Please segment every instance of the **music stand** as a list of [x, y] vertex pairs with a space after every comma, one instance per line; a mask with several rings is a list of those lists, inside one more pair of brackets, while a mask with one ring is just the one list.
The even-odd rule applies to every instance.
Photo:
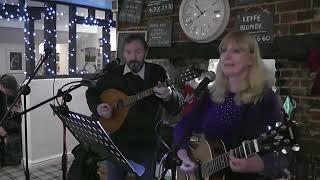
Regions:
[[145, 168], [142, 166], [132, 161], [126, 159], [118, 149], [100, 123], [96, 118], [87, 116], [67, 110], [69, 109], [65, 105], [64, 107], [60, 106], [55, 106], [51, 104], [50, 105], [53, 110], [65, 125], [78, 141], [82, 144], [87, 145], [95, 152], [99, 154], [99, 156], [123, 167], [130, 171], [131, 171], [140, 176], [144, 173]]

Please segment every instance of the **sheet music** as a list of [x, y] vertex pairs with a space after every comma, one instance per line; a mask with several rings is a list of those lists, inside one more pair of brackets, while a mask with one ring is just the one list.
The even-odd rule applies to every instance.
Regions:
[[101, 150], [103, 154], [109, 155], [113, 161], [120, 163], [126, 167], [131, 169], [133, 171], [139, 176], [140, 176], [144, 173], [145, 169], [143, 166], [133, 161], [126, 159], [113, 142], [106, 131], [104, 129], [99, 121], [95, 118], [87, 116], [67, 110], [67, 114], [63, 109], [51, 105], [52, 108], [58, 116], [65, 124], [66, 126], [79, 142], [91, 145], [94, 150], [94, 146], [97, 152], [101, 152]]
[[[131, 160], [127, 160], [129, 161], [126, 161], [138, 176], [140, 176], [144, 173], [145, 169], [143, 166]], [[97, 123], [99, 126], [103, 131], [108, 138], [110, 138], [108, 134], [104, 129], [99, 121], [97, 121]], [[112, 141], [111, 141], [116, 149], [120, 152], [121, 156], [123, 156], [124, 157], [118, 149], [114, 144]], [[125, 160], [127, 159], [125, 158], [124, 158]]]

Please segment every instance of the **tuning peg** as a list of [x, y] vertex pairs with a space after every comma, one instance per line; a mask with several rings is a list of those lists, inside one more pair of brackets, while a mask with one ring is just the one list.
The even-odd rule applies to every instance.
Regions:
[[275, 126], [278, 127], [280, 127], [282, 124], [282, 122], [276, 122]]
[[267, 131], [271, 131], [272, 130], [272, 126], [267, 126]]
[[296, 152], [300, 150], [300, 145], [298, 144], [294, 144], [296, 145], [293, 145], [291, 149]]
[[289, 152], [285, 149], [283, 149], [280, 151], [284, 154], [287, 154]]

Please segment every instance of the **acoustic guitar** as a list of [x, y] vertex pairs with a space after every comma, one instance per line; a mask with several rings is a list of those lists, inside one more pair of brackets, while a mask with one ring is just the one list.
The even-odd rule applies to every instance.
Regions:
[[298, 151], [300, 145], [294, 144], [295, 136], [294, 138], [293, 128], [295, 124], [291, 121], [286, 121], [286, 124], [278, 123], [276, 124], [275, 128], [269, 130], [261, 135], [257, 138], [250, 141], [244, 141], [241, 146], [238, 147], [227, 152], [225, 147], [223, 141], [219, 140], [213, 141], [207, 141], [203, 135], [197, 135], [190, 138], [190, 150], [191, 156], [196, 163], [197, 161], [197, 168], [195, 172], [191, 174], [187, 174], [181, 170], [177, 166], [177, 180], [223, 180], [224, 176], [221, 171], [229, 166], [229, 154], [232, 152], [235, 157], [240, 158], [246, 158], [251, 156], [255, 153], [260, 152], [264, 153], [270, 151], [278, 151], [285, 152], [289, 150]]
[[[128, 96], [123, 92], [116, 89], [108, 89], [102, 92], [100, 98], [104, 103], [108, 103], [113, 109], [112, 116], [110, 119], [105, 119], [101, 118], [99, 119], [103, 127], [107, 132], [111, 134], [118, 130], [124, 122], [131, 106], [137, 102], [153, 94], [154, 94], [153, 87], [148, 89], [147, 89], [134, 95]], [[195, 67], [191, 67], [190, 69], [186, 69], [175, 78], [167, 80], [160, 85], [163, 86], [169, 86], [174, 84], [180, 82], [184, 83], [196, 78], [200, 77], [203, 71]]]

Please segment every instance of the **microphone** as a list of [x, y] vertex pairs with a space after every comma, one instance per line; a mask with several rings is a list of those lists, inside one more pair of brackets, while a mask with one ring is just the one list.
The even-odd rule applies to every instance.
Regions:
[[193, 99], [203, 93], [203, 91], [207, 90], [207, 87], [209, 83], [215, 80], [216, 76], [214, 72], [210, 71], [209, 71], [205, 73], [200, 77], [204, 77], [203, 79], [193, 91], [191, 95], [186, 97], [184, 101], [184, 105], [182, 106], [185, 106], [192, 102]]
[[210, 71], [207, 72], [202, 75], [204, 77], [202, 81], [201, 81], [193, 92], [194, 95], [198, 95], [202, 92], [207, 89], [208, 84], [215, 80], [216, 76], [214, 72]]
[[107, 72], [111, 71], [120, 64], [120, 60], [121, 59], [117, 58], [116, 59], [112, 61], [105, 65], [105, 66], [102, 70], [103, 73], [107, 71]]

